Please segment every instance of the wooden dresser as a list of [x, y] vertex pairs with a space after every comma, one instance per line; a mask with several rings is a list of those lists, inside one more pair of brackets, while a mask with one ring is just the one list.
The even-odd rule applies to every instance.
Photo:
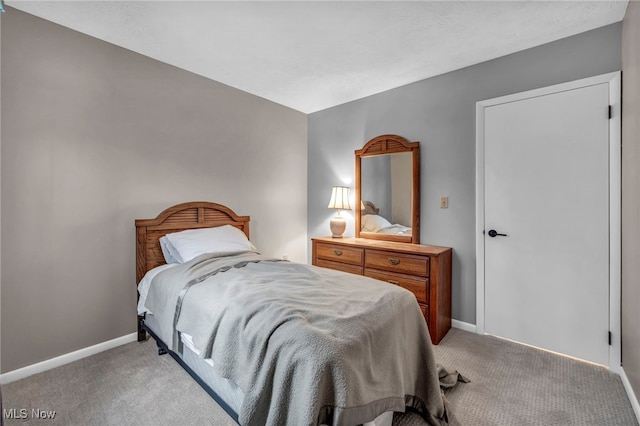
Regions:
[[318, 266], [371, 277], [404, 287], [414, 293], [427, 323], [432, 343], [437, 345], [451, 327], [451, 289], [452, 249], [445, 247], [392, 242], [359, 238], [339, 238], [323, 237], [321, 238], [312, 238], [312, 264]]

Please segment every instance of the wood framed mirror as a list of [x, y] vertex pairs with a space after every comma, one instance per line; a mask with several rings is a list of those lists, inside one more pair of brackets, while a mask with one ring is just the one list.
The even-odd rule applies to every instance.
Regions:
[[387, 134], [376, 137], [367, 142], [363, 148], [355, 151], [356, 170], [355, 183], [355, 237], [419, 244], [420, 234], [419, 230], [420, 218], [420, 151], [419, 142], [411, 142], [400, 136]]

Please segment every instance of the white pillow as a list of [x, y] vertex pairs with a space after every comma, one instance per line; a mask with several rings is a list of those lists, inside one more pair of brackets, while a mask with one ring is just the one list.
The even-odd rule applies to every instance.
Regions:
[[174, 254], [175, 250], [172, 246], [167, 237], [164, 236], [159, 239], [160, 246], [165, 260], [167, 264], [179, 263]]
[[188, 262], [198, 256], [207, 253], [241, 252], [246, 251], [255, 251], [255, 247], [241, 230], [231, 225], [226, 225], [218, 227], [187, 230], [175, 233], [167, 234], [166, 237], [171, 246], [168, 247], [173, 257], [180, 263]]
[[387, 221], [383, 216], [367, 214], [362, 216], [361, 223], [362, 230], [366, 232], [377, 232], [379, 229], [391, 226], [391, 223]]

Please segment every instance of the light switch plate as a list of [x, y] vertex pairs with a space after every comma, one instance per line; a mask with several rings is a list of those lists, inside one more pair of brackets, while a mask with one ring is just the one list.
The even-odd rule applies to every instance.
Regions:
[[440, 199], [440, 208], [448, 208], [448, 196], [441, 196]]

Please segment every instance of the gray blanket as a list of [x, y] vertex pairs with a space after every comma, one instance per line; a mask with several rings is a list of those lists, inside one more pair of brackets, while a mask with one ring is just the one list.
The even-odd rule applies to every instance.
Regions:
[[205, 255], [162, 272], [152, 282], [146, 305], [159, 319], [161, 338], [176, 351], [180, 351], [179, 340], [174, 341], [175, 332], [188, 333], [203, 358], [211, 358], [218, 373], [237, 384], [245, 396], [239, 415], [241, 425], [313, 425], [320, 424], [353, 425], [370, 421], [385, 411], [404, 411], [406, 406], [417, 409], [430, 425], [447, 424], [448, 416], [439, 386], [439, 380], [428, 331], [424, 319], [412, 293], [399, 287], [369, 278], [301, 264], [274, 261], [253, 252], [219, 257]]

